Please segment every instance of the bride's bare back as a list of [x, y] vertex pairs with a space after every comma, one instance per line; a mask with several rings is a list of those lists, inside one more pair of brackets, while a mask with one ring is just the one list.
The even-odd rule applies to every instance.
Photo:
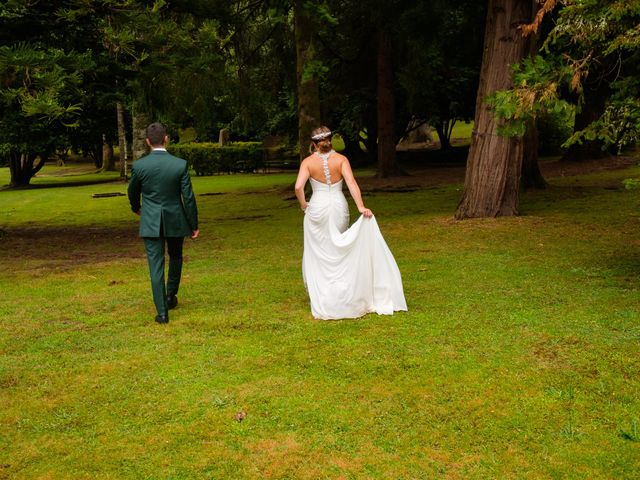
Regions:
[[[304, 161], [307, 165], [310, 177], [319, 182], [325, 183], [326, 181], [322, 158], [318, 155], [314, 153], [305, 159]], [[347, 158], [342, 155], [334, 151], [333, 151], [328, 158], [327, 165], [328, 163], [330, 178], [332, 183], [338, 183], [343, 177], [342, 171], [343, 163]]]
[[[373, 216], [371, 210], [365, 207], [362, 199], [360, 190], [354, 177], [351, 167], [347, 158], [339, 153], [332, 151], [327, 160], [331, 184], [335, 184], [344, 179], [346, 185], [360, 213], [367, 217]], [[319, 155], [314, 153], [303, 160], [300, 166], [295, 186], [295, 193], [302, 209], [306, 210], [307, 204], [304, 192], [304, 187], [308, 179], [312, 178], [317, 181], [322, 183], [326, 183], [324, 168], [322, 159]]]

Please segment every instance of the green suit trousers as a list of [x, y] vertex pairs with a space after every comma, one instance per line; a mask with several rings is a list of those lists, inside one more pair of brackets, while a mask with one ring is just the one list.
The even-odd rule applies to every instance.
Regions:
[[[184, 237], [143, 237], [148, 262], [153, 298], [158, 315], [168, 315], [167, 297], [177, 295], [179, 287], [183, 262], [183, 257], [182, 253], [183, 249]], [[165, 286], [164, 269], [165, 271], [165, 243], [167, 248], [169, 257], [169, 265], [167, 282]]]

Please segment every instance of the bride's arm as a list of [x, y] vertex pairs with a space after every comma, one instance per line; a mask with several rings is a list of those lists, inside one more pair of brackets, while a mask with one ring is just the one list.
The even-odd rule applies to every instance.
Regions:
[[341, 165], [341, 171], [343, 178], [344, 178], [350, 193], [358, 209], [358, 211], [366, 217], [371, 217], [373, 214], [370, 209], [366, 208], [363, 202], [360, 189], [355, 179], [348, 160], [345, 156]]
[[295, 185], [295, 194], [299, 202], [301, 208], [304, 212], [308, 205], [305, 197], [304, 188], [309, 178], [310, 174], [307, 166], [307, 162], [303, 161], [300, 166], [297, 179]]

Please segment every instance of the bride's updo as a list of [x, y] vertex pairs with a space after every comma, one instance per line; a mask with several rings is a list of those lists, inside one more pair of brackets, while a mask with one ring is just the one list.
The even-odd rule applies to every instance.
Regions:
[[320, 126], [320, 127], [313, 129], [311, 133], [311, 142], [309, 148], [309, 153], [313, 153], [317, 150], [316, 143], [319, 141], [332, 136], [331, 130], [326, 126]]

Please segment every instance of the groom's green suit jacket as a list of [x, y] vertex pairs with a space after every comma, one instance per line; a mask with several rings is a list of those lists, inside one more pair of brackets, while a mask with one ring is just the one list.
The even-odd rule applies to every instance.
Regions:
[[128, 196], [133, 212], [140, 212], [140, 222], [139, 233], [141, 237], [179, 237], [190, 236], [192, 232], [198, 229], [198, 217], [196, 203], [186, 160], [175, 157], [163, 150], [156, 150], [134, 162], [132, 168], [132, 174], [128, 188]]

